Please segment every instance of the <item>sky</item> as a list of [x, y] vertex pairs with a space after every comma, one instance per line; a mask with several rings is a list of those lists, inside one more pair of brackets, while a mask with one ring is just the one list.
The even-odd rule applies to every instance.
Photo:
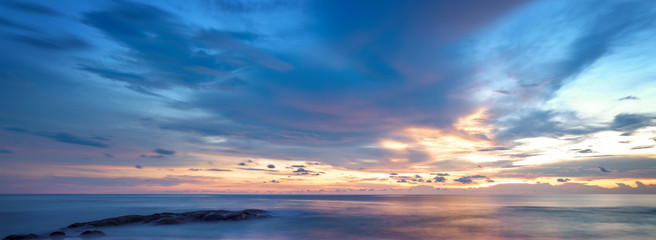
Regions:
[[443, 1], [372, 1], [320, 0], [298, 1], [99, 1], [6, 1], [0, 4], [0, 193], [151, 193], [324, 194], [563, 193], [656, 193], [656, 0]]

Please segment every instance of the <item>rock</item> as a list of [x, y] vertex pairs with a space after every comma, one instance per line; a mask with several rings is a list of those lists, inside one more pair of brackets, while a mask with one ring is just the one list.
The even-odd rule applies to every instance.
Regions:
[[66, 236], [65, 232], [60, 231], [56, 231], [49, 234], [50, 239], [55, 239], [59, 240], [60, 239], [65, 239], [65, 235]]
[[84, 239], [98, 238], [99, 237], [105, 236], [105, 233], [101, 231], [97, 230], [87, 230], [89, 231], [85, 231], [80, 234], [80, 237]]
[[32, 239], [38, 239], [39, 237], [38, 235], [34, 234], [19, 234], [15, 235], [10, 235], [4, 238], [3, 240], [15, 240]]
[[[52, 233], [48, 236], [51, 239], [64, 239], [66, 236], [66, 231], [73, 229], [84, 229], [119, 226], [133, 224], [141, 224], [164, 225], [180, 224], [198, 222], [238, 221], [251, 219], [272, 217], [267, 211], [256, 209], [248, 209], [240, 211], [214, 210], [206, 210], [178, 213], [158, 213], [150, 215], [129, 215], [88, 222], [75, 223]], [[4, 238], [4, 240], [12, 240], [33, 239], [46, 238], [46, 236], [39, 236], [35, 234], [22, 234], [18, 235], [11, 235]], [[87, 239], [99, 237], [106, 235], [102, 231], [96, 230], [89, 230], [81, 233], [80, 238]]]
[[268, 212], [256, 209], [248, 209], [240, 211], [212, 210], [205, 210], [181, 213], [160, 213], [149, 215], [129, 215], [105, 219], [89, 222], [75, 223], [68, 226], [67, 229], [90, 228], [94, 228], [118, 226], [138, 223], [145, 224], [162, 225], [181, 224], [195, 222], [235, 221], [259, 218], [263, 218], [272, 216]]

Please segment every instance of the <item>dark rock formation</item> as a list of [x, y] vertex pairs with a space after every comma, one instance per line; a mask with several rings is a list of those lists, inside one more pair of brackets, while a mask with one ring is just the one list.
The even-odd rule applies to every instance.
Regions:
[[[240, 211], [214, 210], [205, 210], [181, 213], [160, 213], [149, 215], [129, 215], [88, 222], [75, 223], [59, 230], [51, 233], [48, 237], [52, 239], [64, 239], [68, 230], [84, 229], [119, 226], [133, 224], [142, 224], [165, 225], [199, 222], [236, 221], [251, 219], [272, 217], [267, 211], [255, 209], [248, 209]], [[4, 240], [43, 239], [41, 238], [48, 238], [44, 235], [40, 236], [35, 234], [22, 234], [18, 235], [11, 235], [4, 238]], [[97, 229], [81, 232], [80, 237], [86, 239], [104, 236], [105, 234]]]
[[104, 232], [97, 230], [88, 230], [90, 231], [85, 231], [80, 234], [80, 237], [84, 239], [90, 239], [104, 236], [105, 234]]
[[163, 225], [178, 224], [197, 222], [237, 221], [258, 218], [271, 217], [266, 211], [254, 209], [247, 209], [240, 211], [212, 210], [207, 210], [179, 213], [160, 213], [149, 215], [129, 215], [111, 218], [88, 222], [76, 223], [72, 224], [67, 227], [68, 229], [89, 228], [109, 227], [140, 223], [145, 224]]
[[54, 240], [65, 239], [66, 234], [65, 233], [65, 232], [60, 231], [57, 231], [53, 232], [49, 234], [49, 238]]
[[3, 240], [15, 240], [32, 239], [38, 239], [39, 237], [38, 235], [34, 234], [20, 234], [16, 235], [11, 235], [4, 238]]

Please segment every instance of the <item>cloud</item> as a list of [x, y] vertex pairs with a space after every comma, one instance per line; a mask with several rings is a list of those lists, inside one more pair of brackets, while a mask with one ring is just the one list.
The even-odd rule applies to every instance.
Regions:
[[652, 178], [656, 172], [656, 163], [650, 157], [632, 156], [602, 156], [598, 157], [594, 157], [579, 159], [536, 165], [519, 166], [514, 168], [504, 169], [494, 174], [498, 177], [532, 179], [543, 177], [570, 178], [601, 179], [607, 179], [609, 174], [604, 172], [598, 167], [602, 166], [606, 169], [612, 169], [612, 176], [615, 178]]
[[633, 96], [630, 95], [628, 96], [617, 99], [617, 101], [632, 100], [640, 100], [640, 98]]
[[234, 14], [246, 14], [256, 12], [266, 12], [275, 10], [281, 8], [286, 8], [299, 3], [292, 1], [259, 1], [253, 2], [231, 1], [217, 0], [219, 1], [210, 1], [205, 3], [205, 7], [212, 9], [216, 11], [233, 13]]
[[592, 153], [594, 152], [590, 149], [582, 149], [584, 150], [579, 150], [578, 153]]
[[238, 168], [238, 169], [250, 171], [265, 171], [274, 172], [278, 172], [278, 170], [263, 169], [255, 168]]
[[440, 176], [436, 177], [434, 179], [435, 182], [445, 183], [447, 180], [445, 177]]
[[78, 37], [74, 36], [60, 36], [56, 37], [40, 36], [36, 37], [24, 35], [10, 35], [11, 39], [40, 49], [47, 50], [78, 50], [90, 48], [90, 44]]
[[486, 176], [478, 175], [473, 175], [471, 176], [464, 176], [454, 180], [454, 181], [459, 182], [461, 182], [463, 184], [469, 184], [473, 182], [472, 178], [473, 179], [477, 179], [486, 178]]
[[643, 145], [639, 146], [636, 146], [631, 148], [631, 150], [635, 150], [646, 149], [652, 148], [656, 145]]
[[471, 178], [467, 177], [462, 177], [458, 178], [453, 181], [460, 182], [463, 184], [469, 184], [473, 182]]
[[26, 31], [35, 31], [35, 29], [34, 28], [23, 24], [17, 23], [8, 19], [7, 19], [0, 17], [0, 26], [2, 26], [10, 28], [18, 29]]
[[274, 166], [276, 165], [271, 164], [270, 164], [266, 167], [271, 169], [276, 167]]
[[93, 73], [105, 78], [128, 83], [135, 85], [129, 85], [131, 90], [137, 89], [142, 90], [139, 86], [142, 85], [149, 85], [154, 84], [142, 76], [134, 73], [129, 73], [116, 70], [112, 69], [98, 67], [94, 67], [82, 64], [80, 64], [76, 67], [79, 69]]
[[324, 172], [319, 172], [308, 170], [304, 168], [299, 168], [293, 171], [296, 175], [307, 175], [318, 176]]
[[[119, 2], [109, 9], [85, 13], [82, 21], [86, 24], [99, 30], [111, 40], [129, 49], [131, 53], [129, 57], [135, 60], [133, 64], [148, 71], [148, 77], [142, 75], [138, 77], [131, 73], [122, 73], [107, 69], [84, 67], [80, 68], [103, 76], [110, 76], [111, 80], [123, 81], [147, 88], [169, 88], [175, 86], [192, 88], [215, 89], [224, 88], [226, 83], [235, 80], [234, 75], [246, 68], [264, 68], [278, 70], [289, 70], [291, 66], [272, 55], [243, 42], [252, 40], [257, 34], [244, 32], [221, 31], [213, 29], [206, 29], [196, 26], [183, 25], [181, 19], [172, 13], [151, 5], [129, 2]], [[152, 78], [158, 81], [146, 80]]]
[[155, 149], [154, 148], [153, 152], [156, 153], [164, 155], [172, 155], [176, 154], [176, 151], [172, 150], [163, 149], [159, 148]]
[[0, 148], [0, 154], [10, 154], [14, 152], [8, 149]]
[[305, 168], [299, 168], [295, 170], [292, 172], [299, 174], [308, 174], [309, 172], [310, 171], [303, 169]]
[[75, 135], [71, 133], [61, 132], [39, 131], [34, 131], [27, 129], [16, 127], [6, 127], [5, 130], [17, 133], [26, 134], [50, 139], [59, 142], [81, 145], [83, 145], [101, 148], [108, 148], [109, 146], [107, 143], [110, 139], [106, 137], [95, 136], [89, 137], [80, 137]]
[[135, 165], [135, 168], [140, 169], [144, 168], [141, 166], [143, 165]]
[[19, 1], [9, 0], [7, 1], [2, 1], [2, 3], [1, 4], [14, 9], [26, 12], [43, 15], [56, 16], [63, 15], [59, 12], [49, 7], [26, 1]]
[[232, 172], [232, 170], [222, 169], [213, 168], [211, 169], [204, 169], [207, 171], [215, 171], [222, 172], [226, 171], [228, 172]]
[[101, 138], [95, 137], [89, 137], [85, 138], [76, 136], [72, 134], [63, 132], [51, 132], [39, 131], [34, 133], [34, 135], [51, 139], [59, 142], [96, 147], [101, 148], [107, 148], [110, 146], [106, 142], [109, 140]]
[[494, 147], [490, 148], [486, 148], [477, 150], [483, 152], [490, 151], [499, 151], [508, 150], [511, 148], [505, 147]]
[[562, 182], [562, 183], [570, 181], [572, 179], [566, 178], [567, 179], [559, 178], [557, 180], [558, 182]]
[[652, 121], [655, 118], [644, 114], [631, 114], [625, 113], [616, 115], [613, 121], [610, 126], [610, 129], [614, 130], [619, 131], [631, 132], [638, 129], [653, 125]]
[[[632, 114], [624, 113], [616, 115], [613, 120], [605, 126], [590, 126], [580, 119], [572, 112], [559, 112], [551, 110], [544, 111], [542, 110], [528, 110], [496, 123], [501, 126], [505, 126], [503, 130], [496, 130], [496, 138], [502, 140], [506, 140], [535, 137], [559, 137], [567, 135], [584, 135], [606, 130], [625, 131], [624, 136], [631, 135], [632, 132], [638, 129], [654, 125], [653, 121], [654, 117], [644, 114]], [[581, 153], [587, 153], [588, 148]]]
[[570, 127], [571, 123], [579, 122], [574, 113], [559, 112], [551, 110], [544, 110], [528, 109], [520, 112], [507, 119], [497, 122], [498, 125], [505, 126], [505, 129], [496, 132], [497, 139], [512, 139], [536, 137], [555, 137], [572, 134], [575, 135], [583, 134], [596, 131], [600, 129], [594, 128], [583, 129], [579, 128]]
[[606, 173], [610, 172], [612, 172], [603, 167], [599, 167], [599, 170], [602, 172]]

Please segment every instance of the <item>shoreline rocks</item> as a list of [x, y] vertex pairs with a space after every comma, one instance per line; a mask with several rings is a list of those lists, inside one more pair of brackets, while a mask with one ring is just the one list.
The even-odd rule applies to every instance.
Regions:
[[[109, 227], [114, 227], [133, 224], [172, 225], [201, 222], [239, 221], [245, 220], [272, 217], [267, 211], [256, 209], [248, 209], [239, 211], [215, 210], [204, 210], [180, 213], [159, 213], [148, 215], [128, 215], [87, 222], [79, 222], [70, 225], [57, 231], [51, 233], [47, 236], [42, 236], [35, 234], [20, 234], [7, 236], [3, 240], [43, 239], [62, 239], [66, 237], [66, 232], [70, 230], [76, 230]], [[102, 231], [96, 230], [87, 230], [80, 234], [80, 238], [87, 239], [101, 237], [105, 235]]]
[[32, 239], [36, 239], [41, 238], [37, 235], [32, 233], [33, 234], [22, 234], [10, 235], [4, 238], [3, 240], [15, 240]]
[[267, 211], [255, 209], [248, 209], [240, 211], [214, 210], [205, 210], [180, 213], [158, 213], [150, 215], [129, 215], [111, 218], [88, 222], [74, 223], [65, 228], [67, 229], [92, 228], [120, 226], [139, 223], [143, 224], [164, 225], [181, 224], [197, 222], [237, 221], [250, 219], [272, 217]]
[[100, 237], [105, 236], [105, 233], [101, 231], [97, 230], [89, 230], [83, 232], [78, 236], [83, 239], [91, 239]]
[[60, 231], [57, 231], [53, 232], [49, 234], [49, 238], [54, 240], [57, 239], [65, 239], [66, 235], [65, 232]]

